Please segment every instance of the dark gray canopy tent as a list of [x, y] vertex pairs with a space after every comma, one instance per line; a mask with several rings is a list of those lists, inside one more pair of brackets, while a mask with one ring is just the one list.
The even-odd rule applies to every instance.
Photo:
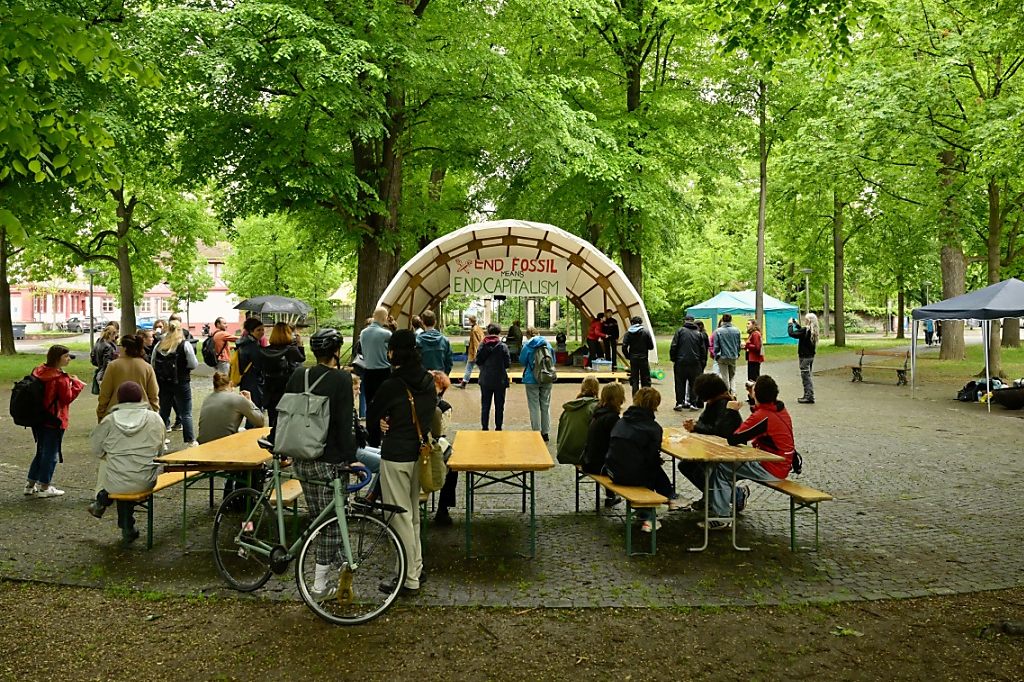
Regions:
[[[977, 319], [982, 323], [987, 385], [991, 382], [988, 340], [990, 336], [991, 320], [1024, 317], [1024, 282], [1015, 278], [1011, 278], [1002, 282], [959, 296], [915, 309], [911, 312], [914, 322], [912, 333], [911, 359], [912, 393], [916, 385], [916, 346], [920, 320], [935, 320], [939, 321]], [[987, 403], [991, 410], [991, 400]]]

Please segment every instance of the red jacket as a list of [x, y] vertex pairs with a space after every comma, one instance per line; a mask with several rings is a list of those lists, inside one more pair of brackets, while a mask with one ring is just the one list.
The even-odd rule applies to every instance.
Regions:
[[786, 478], [791, 469], [795, 445], [791, 419], [782, 401], [771, 404], [756, 404], [753, 412], [727, 440], [731, 446], [749, 442], [756, 448], [784, 457], [784, 461], [778, 462], [761, 461], [763, 468], [778, 479]]
[[601, 321], [595, 318], [591, 322], [588, 331], [587, 340], [599, 340], [607, 337], [603, 330]]
[[[69, 421], [69, 406], [78, 396], [86, 385], [81, 381], [72, 377], [59, 368], [52, 368], [44, 364], [34, 369], [32, 375], [45, 382], [44, 405], [46, 410], [60, 419], [62, 429], [67, 430]], [[52, 408], [56, 401], [56, 409]]]
[[747, 362], [763, 363], [765, 359], [763, 352], [762, 336], [760, 331], [755, 330], [751, 332], [745, 345], [746, 355]]

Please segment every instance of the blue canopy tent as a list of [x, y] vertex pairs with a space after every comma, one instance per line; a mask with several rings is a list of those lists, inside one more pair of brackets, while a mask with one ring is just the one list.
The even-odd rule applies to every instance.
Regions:
[[[716, 328], [721, 315], [728, 313], [733, 316], [735, 325], [743, 329], [746, 323], [736, 324], [736, 317], [752, 319], [755, 313], [755, 293], [752, 289], [734, 292], [724, 291], [702, 303], [687, 309], [687, 314], [696, 318], [710, 321], [710, 326], [707, 330], [709, 334]], [[786, 303], [764, 293], [763, 300], [765, 319], [765, 327], [762, 331], [764, 344], [796, 344], [797, 340], [788, 336], [788, 321], [799, 316], [798, 308], [794, 305]]]

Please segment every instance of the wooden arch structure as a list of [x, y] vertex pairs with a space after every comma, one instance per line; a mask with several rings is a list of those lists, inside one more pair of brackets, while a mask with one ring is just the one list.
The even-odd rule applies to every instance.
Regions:
[[[408, 327], [412, 316], [439, 305], [450, 293], [451, 261], [457, 258], [538, 258], [546, 255], [565, 260], [567, 269], [566, 294], [571, 303], [587, 317], [594, 317], [598, 313], [610, 309], [616, 312], [623, 334], [632, 316], [639, 316], [647, 330], [651, 330], [650, 320], [643, 302], [636, 290], [620, 268], [595, 246], [577, 236], [552, 225], [516, 220], [499, 220], [472, 224], [436, 239], [405, 263], [386, 288], [377, 304], [388, 308], [400, 327]], [[657, 361], [656, 349], [650, 352], [650, 361]]]

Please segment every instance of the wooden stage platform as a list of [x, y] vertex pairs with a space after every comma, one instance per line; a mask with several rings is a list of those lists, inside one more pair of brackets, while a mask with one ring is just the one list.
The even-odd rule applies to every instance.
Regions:
[[[556, 366], [557, 376], [556, 383], [582, 383], [585, 377], [590, 376], [596, 377], [598, 381], [603, 383], [615, 381], [628, 382], [629, 373], [623, 369], [614, 372], [610, 371], [592, 371], [578, 367]], [[521, 383], [523, 368], [515, 365], [508, 370], [508, 374], [512, 383]], [[464, 365], [461, 369], [455, 368], [449, 375], [453, 382], [459, 381], [464, 375]], [[477, 369], [471, 375], [470, 383], [476, 383], [479, 373]]]

